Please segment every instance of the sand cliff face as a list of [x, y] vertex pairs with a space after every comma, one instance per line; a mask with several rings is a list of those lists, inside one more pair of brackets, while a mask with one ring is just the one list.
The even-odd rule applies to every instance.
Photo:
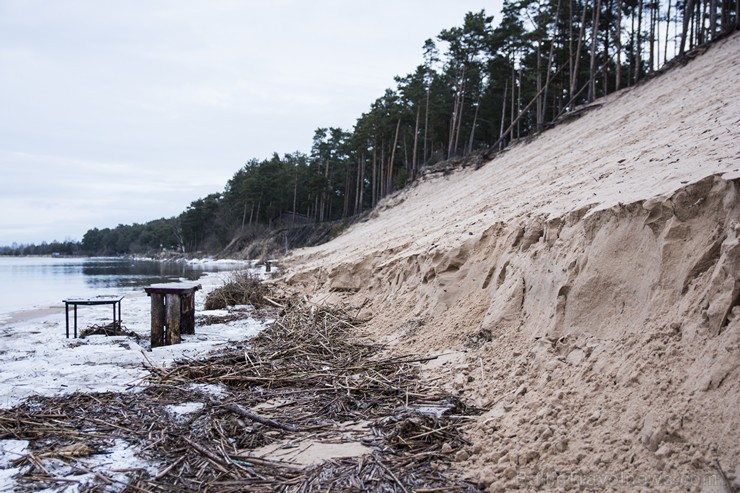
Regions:
[[473, 445], [458, 456], [469, 475], [491, 490], [525, 487], [633, 490], [643, 486], [651, 489], [724, 491], [728, 486], [740, 487], [740, 125], [740, 102], [734, 93], [740, 82], [740, 35], [720, 42], [699, 58], [644, 85], [614, 95], [576, 121], [556, 127], [531, 142], [514, 146], [479, 170], [464, 170], [447, 177], [431, 178], [385, 201], [370, 218], [326, 245], [296, 252], [288, 261], [284, 282], [312, 293], [315, 299], [361, 307], [369, 331], [399, 352], [446, 353], [428, 366], [428, 375], [487, 410], [468, 430]]

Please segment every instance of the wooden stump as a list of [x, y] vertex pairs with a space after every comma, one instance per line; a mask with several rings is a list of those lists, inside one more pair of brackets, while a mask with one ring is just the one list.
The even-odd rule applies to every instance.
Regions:
[[194, 304], [194, 293], [186, 294], [181, 297], [181, 307], [180, 330], [180, 334], [195, 334], [195, 324], [194, 313], [195, 309]]
[[181, 334], [195, 334], [195, 303], [194, 296], [196, 291], [202, 288], [200, 284], [183, 282], [170, 284], [157, 284], [144, 288], [145, 292], [151, 297], [151, 347], [156, 347], [173, 344], [179, 344], [181, 340]]
[[180, 295], [176, 294], [167, 294], [165, 304], [167, 315], [167, 345], [174, 344], [179, 344], [181, 339], [180, 323], [181, 319], [181, 302]]
[[162, 346], [166, 344], [165, 334], [164, 330], [165, 326], [165, 316], [166, 316], [164, 295], [158, 294], [151, 294], [151, 348]]

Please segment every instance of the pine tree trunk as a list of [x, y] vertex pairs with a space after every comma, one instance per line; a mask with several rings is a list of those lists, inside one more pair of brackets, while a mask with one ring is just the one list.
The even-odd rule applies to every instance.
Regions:
[[364, 209], [364, 202], [365, 180], [366, 172], [367, 158], [365, 152], [363, 152], [362, 157], [362, 164], [361, 183], [359, 191], [359, 208], [358, 213], [361, 213]]
[[616, 31], [615, 35], [616, 53], [616, 65], [615, 86], [615, 90], [619, 91], [621, 84], [621, 54], [622, 50], [621, 39], [622, 11], [622, 0], [618, 0], [617, 5], [618, 14], [617, 21]]
[[694, 5], [693, 0], [686, 0], [685, 6], [691, 4], [691, 9], [684, 13], [684, 21], [689, 23], [686, 30], [686, 36], [688, 39], [688, 47], [690, 50], [693, 46], [694, 26], [693, 19]]
[[680, 38], [679, 31], [679, 7], [678, 2], [675, 7], [674, 24], [674, 32], [677, 34], [674, 36], [673, 51], [673, 57], [677, 56], [679, 43], [678, 38]]
[[331, 206], [330, 202], [331, 198], [328, 192], [327, 188], [330, 188], [329, 178], [330, 168], [330, 163], [328, 159], [325, 164], [324, 174], [325, 180], [325, 186], [322, 192], [322, 201], [321, 220], [323, 221], [328, 218], [329, 214], [328, 213]]
[[414, 137], [412, 156], [412, 162], [411, 179], [412, 181], [416, 179], [417, 167], [417, 155], [418, 141], [420, 118], [420, 106], [417, 105], [416, 120], [415, 122]]
[[379, 175], [379, 200], [383, 198], [386, 194], [386, 185], [387, 181], [386, 174], [385, 151], [385, 141], [383, 140], [381, 141], [380, 156], [380, 160], [378, 164], [380, 172]]
[[448, 140], [447, 157], [449, 160], [452, 156], [454, 142], [454, 138], [456, 126], [458, 107], [458, 100], [459, 102], [458, 94], [460, 93], [456, 93], [453, 104], [453, 110], [450, 121], [449, 133]]
[[653, 42], [655, 46], [655, 70], [660, 69], [661, 65], [661, 48], [660, 44], [661, 40], [660, 30], [661, 14], [661, 5], [660, 0], [655, 0], [655, 34]]
[[293, 205], [292, 212], [293, 210], [292, 223], [295, 223], [295, 215], [297, 211], [296, 209], [297, 199], [297, 194], [298, 172], [298, 168], [296, 167], [295, 181], [294, 184]]
[[589, 73], [590, 77], [589, 82], [589, 88], [588, 101], [591, 102], [595, 99], [595, 68], [596, 50], [599, 28], [599, 22], [601, 6], [601, 0], [595, 0], [595, 7], [592, 26], [592, 42], [590, 62]]
[[542, 96], [543, 90], [541, 76], [541, 40], [538, 40], [537, 44], [536, 55], [537, 60], [536, 69], [536, 86], [537, 92], [540, 96], [536, 100], [536, 105], [535, 109], [536, 117], [536, 130], [540, 132], [543, 126], [542, 121], [542, 109], [543, 105], [542, 100]]
[[641, 55], [642, 47], [641, 49], [642, 40], [641, 36], [643, 7], [643, 0], [638, 0], [638, 17], [637, 36], [635, 64], [635, 83], [639, 82], [640, 78], [641, 64]]
[[543, 94], [542, 112], [540, 118], [543, 123], [543, 125], [546, 118], [546, 113], [548, 94], [549, 90], [550, 72], [552, 68], [555, 40], [557, 37], [557, 28], [560, 12], [561, 0], [558, 0], [555, 15], [553, 27], [553, 36], [552, 36], [548, 58], [546, 82]]
[[568, 26], [569, 31], [568, 38], [568, 50], [569, 54], [568, 65], [568, 73], [570, 78], [569, 83], [569, 95], [568, 93], [569, 98], [572, 98], [572, 93], [570, 92], [572, 85], [573, 64], [574, 60], [573, 59], [574, 55], [573, 50], [573, 0], [569, 0], [569, 18]]
[[668, 54], [669, 34], [670, 28], [669, 30], [671, 19], [671, 10], [672, 4], [671, 0], [668, 0], [667, 12], [666, 21], [665, 42], [664, 51], [664, 65], [668, 60]]
[[650, 5], [650, 30], [649, 39], [650, 43], [649, 52], [649, 71], [650, 73], [654, 72], [655, 68], [655, 51], [654, 47], [655, 43], [655, 33], [656, 29], [655, 25], [656, 23], [655, 16], [656, 12], [655, 1], [657, 0], [653, 0]]
[[513, 123], [515, 119], [515, 112], [516, 96], [515, 98], [516, 90], [516, 71], [514, 66], [513, 57], [512, 58], [512, 86], [511, 95], [510, 114], [510, 118], [509, 123]]
[[628, 72], [626, 80], [628, 88], [632, 84], [633, 80], [633, 71], [635, 55], [636, 37], [635, 22], [636, 12], [633, 8], [630, 18], [631, 27], [630, 36], [630, 49], [629, 60], [627, 66]]
[[428, 131], [429, 113], [429, 109], [430, 91], [431, 87], [428, 87], [426, 93], [426, 100], [424, 132], [423, 153], [422, 162], [426, 163], [428, 159], [427, 149], [428, 139]]
[[457, 128], [455, 132], [454, 147], [454, 154], [458, 154], [457, 153], [460, 143], [461, 130], [464, 105], [464, 101], [466, 90], [465, 78], [466, 76], [466, 68], [464, 65], [463, 70], [463, 77], [461, 83], [460, 100], [458, 106], [457, 124]]
[[377, 182], [378, 184], [377, 175], [377, 142], [373, 142], [372, 163], [372, 181], [371, 185], [372, 195], [372, 207], [376, 207], [378, 197], [377, 190]]
[[467, 147], [467, 154], [473, 153], [472, 152], [474, 140], [474, 136], [477, 123], [478, 114], [480, 103], [480, 89], [479, 91], [479, 97], [477, 102], [472, 126], [470, 134], [469, 143]]
[[398, 139], [400, 127], [401, 120], [400, 117], [397, 121], [393, 146], [389, 162], [388, 169], [388, 177], [387, 175], [388, 183], [388, 192], [392, 191], [393, 187], [393, 168], [395, 159], [395, 155]]
[[358, 185], [357, 202], [357, 206], [355, 212], [357, 214], [361, 213], [363, 209], [364, 193], [365, 186], [364, 181], [366, 165], [366, 155], [364, 151], [363, 151], [361, 159], [361, 164], [360, 168], [361, 170], [358, 176]]
[[[607, 21], [607, 26], [604, 32], [604, 61], [601, 65], [602, 69], [603, 97], [608, 94], [608, 71], [609, 49], [609, 36], [610, 32], [609, 27]], [[612, 4], [612, 0], [607, 0], [606, 12], [611, 12]]]
[[355, 180], [355, 188], [353, 214], [354, 215], [358, 214], [359, 205], [359, 201], [361, 182], [361, 157], [357, 157], [356, 171], [357, 171]]
[[575, 56], [575, 60], [572, 74], [571, 74], [570, 97], [572, 100], [577, 90], [578, 77], [578, 73], [580, 58], [581, 48], [583, 40], [585, 28], [586, 10], [587, 10], [584, 3], [583, 10], [581, 20], [581, 24], [579, 30], [579, 36]]
[[698, 46], [704, 43], [704, 35], [703, 37], [704, 29], [704, 18], [702, 15], [702, 4], [701, 0], [696, 3], [696, 15], [694, 18], [694, 24], [696, 28], [696, 45]]
[[500, 140], [499, 146], [499, 150], [503, 149], [504, 145], [503, 140], [503, 136], [505, 120], [506, 108], [506, 103], [508, 88], [508, 79], [505, 85], [505, 89], [504, 94], [502, 100], [502, 105], [501, 120], [500, 127], [499, 142]]
[[404, 167], [407, 171], [409, 177], [410, 176], [411, 170], [411, 165], [408, 157], [408, 153], [407, 136], [404, 132], [403, 139], [404, 161]]
[[[548, 58], [547, 72], [546, 81], [543, 93], [543, 98], [541, 120], [543, 125], [546, 119], [546, 111], [549, 88], [550, 77], [550, 73], [552, 69], [553, 57], [554, 53], [555, 37], [555, 33], [554, 31]], [[557, 26], [557, 18], [558, 14], [556, 13], [555, 26]], [[560, 1], [558, 3], [558, 12], [559, 14]]]
[[516, 114], [517, 112], [516, 121], [516, 135], [518, 139], [520, 135], [520, 127], [519, 122], [522, 115], [521, 105], [522, 97], [521, 95], [522, 91], [522, 71], [520, 70], [518, 74], [519, 77], [518, 84], [517, 109]]
[[349, 200], [350, 196], [351, 184], [351, 176], [349, 162], [346, 166], [345, 178], [345, 182], [342, 212], [342, 218], [346, 218], [349, 214], [349, 206], [350, 202]]

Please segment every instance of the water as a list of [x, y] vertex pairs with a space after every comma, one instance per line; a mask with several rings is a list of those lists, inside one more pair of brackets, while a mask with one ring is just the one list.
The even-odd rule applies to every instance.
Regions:
[[62, 300], [66, 298], [101, 295], [122, 294], [133, 291], [143, 291], [143, 287], [154, 283], [171, 282], [181, 280], [196, 280], [206, 272], [212, 271], [231, 270], [239, 268], [239, 264], [166, 262], [117, 258], [65, 258], [43, 257], [8, 257], [0, 256], [0, 315], [21, 310], [63, 306]]

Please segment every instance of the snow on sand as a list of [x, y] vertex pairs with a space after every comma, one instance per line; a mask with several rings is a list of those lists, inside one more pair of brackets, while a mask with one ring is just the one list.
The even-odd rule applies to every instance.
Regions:
[[[58, 313], [16, 323], [0, 323], [0, 408], [11, 408], [30, 395], [56, 396], [76, 392], [135, 391], [138, 383], [148, 373], [145, 367], [153, 365], [166, 366], [177, 359], [197, 357], [232, 341], [241, 341], [254, 335], [263, 327], [263, 323], [250, 319], [198, 327], [195, 335], [184, 335], [182, 344], [151, 349], [137, 344], [131, 337], [95, 335], [82, 339], [66, 338], [65, 319], [63, 310]], [[150, 328], [150, 299], [141, 291], [126, 295], [122, 303], [123, 326], [148, 339]], [[79, 329], [89, 326], [111, 323], [110, 306], [104, 305], [99, 307], [78, 307]], [[202, 310], [206, 294], [213, 288], [222, 284], [223, 274], [211, 274], [199, 280], [204, 289], [196, 293], [196, 314], [222, 315], [226, 312]]]
[[[150, 349], [144, 340], [139, 345], [132, 337], [93, 335], [82, 339], [66, 338], [64, 309], [42, 312], [40, 319], [17, 316], [0, 320], [0, 408], [11, 408], [33, 395], [57, 396], [80, 392], [135, 392], [140, 389], [149, 365], [166, 366], [177, 360], [196, 357], [254, 336], [264, 327], [265, 323], [250, 318], [204, 326], [196, 324], [196, 334], [182, 336], [182, 344]], [[105, 454], [94, 454], [79, 463], [91, 470], [98, 466], [107, 465], [106, 474], [116, 481], [108, 469], [122, 469], [149, 468], [156, 473], [156, 464], [148, 464], [136, 457], [134, 447], [121, 440], [116, 440]], [[127, 293], [122, 304], [123, 326], [147, 339], [150, 331], [150, 298], [142, 292]], [[11, 461], [27, 453], [28, 442], [20, 440], [0, 440], [0, 491], [14, 491], [16, 484], [12, 477], [20, 471], [11, 465]], [[196, 293], [196, 318], [201, 315], [220, 316], [228, 313], [224, 310], [202, 311], [206, 293], [222, 284], [228, 273], [210, 273], [199, 280], [204, 289]], [[110, 305], [97, 307], [78, 307], [79, 328], [111, 323]], [[79, 482], [70, 484], [71, 492], [84, 485], [94, 474], [70, 475], [73, 471], [64, 471], [65, 463], [56, 459], [45, 461], [45, 466], [59, 475]], [[169, 410], [175, 414], [186, 414], [193, 411], [186, 404]], [[219, 389], [209, 389], [217, 394]], [[118, 478], [125, 482], [125, 476]]]

